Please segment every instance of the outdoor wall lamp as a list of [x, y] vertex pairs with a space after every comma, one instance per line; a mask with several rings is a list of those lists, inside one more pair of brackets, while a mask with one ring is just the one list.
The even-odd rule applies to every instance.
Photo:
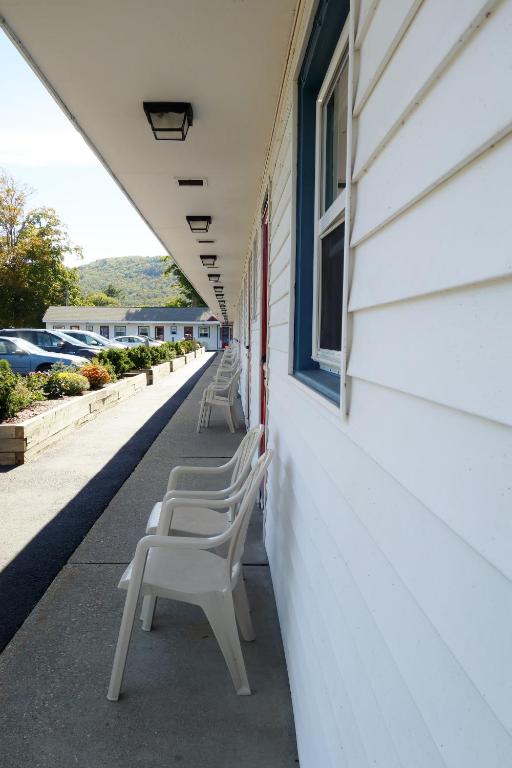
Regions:
[[216, 259], [217, 261], [217, 256], [215, 255], [201, 255], [200, 258], [204, 267], [215, 267]]
[[191, 104], [186, 102], [143, 102], [143, 108], [156, 140], [167, 140], [184, 141], [187, 135], [189, 127], [193, 124], [193, 112]]
[[219, 282], [220, 278], [220, 273], [209, 273], [208, 276], [209, 281], [214, 282]]
[[202, 215], [200, 216], [186, 216], [187, 221], [192, 232], [208, 232], [211, 222], [212, 218], [209, 216]]
[[223, 286], [219, 285], [215, 285], [213, 288], [216, 293], [221, 292], [223, 292]]

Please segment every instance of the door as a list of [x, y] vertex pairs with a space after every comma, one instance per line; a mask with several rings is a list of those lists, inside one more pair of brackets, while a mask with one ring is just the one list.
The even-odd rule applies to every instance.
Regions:
[[[266, 426], [267, 408], [267, 387], [268, 383], [267, 354], [267, 348], [268, 332], [267, 325], [268, 319], [267, 315], [268, 275], [269, 244], [268, 239], [269, 222], [268, 217], [268, 196], [263, 206], [261, 226], [261, 343], [260, 388], [260, 423]], [[261, 452], [265, 450], [266, 433], [262, 439]]]
[[30, 370], [30, 365], [31, 361], [30, 354], [18, 348], [14, 342], [6, 339], [0, 339], [0, 359], [5, 360], [9, 363], [13, 372], [21, 374], [27, 374]]
[[159, 325], [155, 325], [155, 339], [160, 341], [164, 341], [164, 326]]
[[100, 326], [100, 335], [108, 339], [109, 337], [109, 326], [101, 325]]
[[193, 338], [193, 327], [191, 326], [185, 326], [184, 329], [184, 339], [187, 340], [192, 340]]

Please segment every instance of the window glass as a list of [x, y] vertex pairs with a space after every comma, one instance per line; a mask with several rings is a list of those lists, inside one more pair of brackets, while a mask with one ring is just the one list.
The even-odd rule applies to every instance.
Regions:
[[149, 326], [139, 326], [138, 329], [138, 335], [145, 336], [149, 336], [149, 332], [150, 330]]
[[[48, 334], [43, 332], [36, 332], [36, 345], [41, 346], [56, 348], [63, 346], [64, 342], [62, 339], [52, 334]], [[32, 341], [32, 338], [27, 340]]]
[[122, 325], [117, 325], [115, 326], [114, 327], [114, 335], [115, 337], [119, 336], [123, 336], [126, 335], [126, 326]]
[[93, 332], [94, 330], [94, 325], [92, 324], [86, 324], [86, 330], [90, 332]]
[[323, 213], [327, 210], [346, 187], [347, 135], [348, 81], [348, 61], [347, 54], [345, 54], [338, 74], [326, 103], [322, 109], [323, 132]]
[[14, 354], [16, 350], [16, 346], [13, 342], [5, 340], [0, 340], [0, 354], [10, 355]]
[[319, 340], [321, 349], [341, 351], [342, 298], [343, 278], [344, 234], [345, 228], [343, 222], [321, 240], [320, 291], [321, 295]]
[[210, 331], [208, 326], [199, 326], [199, 331], [198, 329], [199, 337], [200, 338], [206, 338], [210, 336]]

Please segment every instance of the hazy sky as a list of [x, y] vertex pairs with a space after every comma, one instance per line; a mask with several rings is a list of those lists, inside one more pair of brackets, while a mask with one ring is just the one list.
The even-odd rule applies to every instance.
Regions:
[[0, 167], [35, 190], [29, 201], [30, 206], [44, 205], [55, 208], [67, 228], [72, 241], [83, 247], [84, 259], [82, 263], [101, 258], [128, 255], [160, 255], [165, 251], [104, 169], [4, 33], [0, 29], [0, 71], [3, 75], [0, 102]]

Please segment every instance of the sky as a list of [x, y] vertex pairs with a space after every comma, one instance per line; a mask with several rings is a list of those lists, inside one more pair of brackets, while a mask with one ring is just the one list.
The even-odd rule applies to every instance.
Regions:
[[29, 198], [29, 207], [47, 206], [55, 208], [72, 241], [83, 248], [83, 261], [67, 258], [66, 265], [73, 266], [102, 258], [134, 255], [147, 256], [164, 254], [164, 249], [131, 205], [5, 34], [0, 29], [0, 70], [3, 74], [0, 104], [0, 168], [35, 191]]

